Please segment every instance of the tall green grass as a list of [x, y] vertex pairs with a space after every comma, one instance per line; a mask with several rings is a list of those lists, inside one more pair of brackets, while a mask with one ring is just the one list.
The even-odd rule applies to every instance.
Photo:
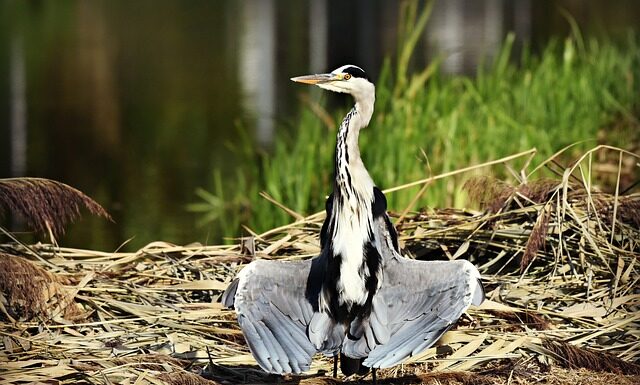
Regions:
[[[623, 43], [592, 39], [583, 40], [577, 32], [563, 40], [552, 40], [540, 54], [533, 54], [526, 47], [518, 58], [512, 57], [513, 35], [507, 37], [499, 54], [473, 77], [443, 75], [436, 60], [426, 68], [411, 71], [409, 63], [419, 34], [426, 22], [428, 10], [418, 16], [413, 7], [404, 10], [405, 23], [399, 37], [403, 42], [396, 62], [386, 61], [377, 84], [376, 108], [370, 126], [361, 133], [360, 144], [363, 159], [377, 185], [386, 188], [533, 148], [538, 148], [538, 159], [543, 159], [569, 144], [582, 142], [573, 148], [574, 154], [594, 146], [597, 141], [628, 148], [630, 140], [637, 140], [640, 85], [640, 53], [637, 36], [631, 32]], [[240, 224], [261, 231], [290, 222], [293, 217], [258, 195], [262, 190], [296, 212], [305, 215], [323, 209], [325, 197], [331, 192], [336, 126], [351, 105], [330, 113], [336, 122], [329, 127], [311, 108], [311, 102], [304, 105], [293, 129], [277, 137], [273, 150], [269, 154], [255, 155], [250, 138], [237, 150], [248, 160], [234, 178], [223, 180], [219, 171], [214, 172], [212, 192], [198, 191], [202, 201], [191, 209], [204, 212], [203, 223], [215, 222], [223, 236], [241, 236]], [[449, 178], [444, 182], [431, 184], [416, 206], [462, 206], [468, 203], [460, 189], [463, 179]], [[417, 188], [389, 194], [389, 209], [402, 211], [416, 195]]]

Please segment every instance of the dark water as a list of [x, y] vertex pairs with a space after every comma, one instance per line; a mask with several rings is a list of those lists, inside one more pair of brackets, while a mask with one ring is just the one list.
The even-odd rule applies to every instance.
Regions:
[[[235, 173], [239, 166], [231, 147], [238, 142], [240, 127], [255, 139], [256, 149], [268, 150], [277, 130], [286, 130], [298, 107], [295, 88], [288, 83], [291, 76], [328, 70], [348, 62], [363, 66], [375, 80], [384, 56], [395, 53], [400, 6], [397, 1], [310, 1], [245, 0], [241, 1], [2, 1], [0, 8], [0, 177], [33, 176], [52, 178], [74, 186], [97, 200], [114, 216], [115, 224], [88, 216], [71, 226], [61, 245], [111, 250], [132, 237], [126, 249], [136, 249], [153, 240], [163, 240], [179, 244], [220, 242], [217, 229], [196, 227], [197, 216], [184, 209], [188, 203], [196, 201], [195, 188], [212, 186], [212, 170], [219, 167], [225, 173]], [[633, 1], [548, 1], [459, 0], [438, 2], [416, 55], [416, 66], [428, 61], [435, 53], [446, 52], [445, 71], [472, 72], [483, 55], [492, 55], [508, 31], [515, 31], [520, 42], [529, 41], [541, 46], [551, 36], [568, 34], [568, 24], [558, 11], [560, 6], [572, 13], [586, 32], [617, 34], [640, 21], [640, 4]], [[22, 226], [5, 217], [5, 225], [19, 231]]]

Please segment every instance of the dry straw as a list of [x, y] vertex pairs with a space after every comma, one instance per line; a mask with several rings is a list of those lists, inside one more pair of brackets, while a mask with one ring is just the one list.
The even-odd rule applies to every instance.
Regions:
[[[640, 379], [640, 312], [639, 270], [640, 230], [640, 196], [633, 191], [640, 156], [619, 149], [599, 146], [564, 168], [558, 168], [560, 153], [535, 168], [559, 170], [558, 178], [538, 180], [523, 170], [514, 184], [482, 177], [470, 178], [465, 189], [486, 209], [480, 212], [454, 209], [404, 209], [399, 235], [406, 253], [420, 259], [468, 258], [479, 267], [486, 285], [488, 300], [479, 308], [474, 308], [434, 347], [412, 358], [408, 364], [381, 372], [382, 383], [492, 384], [497, 383], [524, 383], [545, 378], [553, 383], [566, 374], [559, 367], [609, 371], [617, 376], [588, 374], [580, 378], [606, 378], [606, 382], [632, 383]], [[0, 245], [0, 368], [0, 384], [45, 383], [68, 384], [203, 384], [277, 381], [261, 373], [248, 351], [233, 315], [218, 304], [221, 293], [237, 271], [254, 258], [283, 259], [309, 258], [319, 253], [318, 235], [324, 215], [319, 212], [282, 227], [223, 246], [176, 246], [158, 241], [134, 253], [81, 250], [42, 245]], [[608, 193], [597, 188], [605, 176], [594, 167], [601, 155], [613, 153], [622, 160], [613, 171], [614, 189]], [[332, 369], [328, 361], [318, 356], [308, 377], [291, 381], [303, 384], [343, 382], [315, 374]], [[486, 173], [487, 163], [391, 189], [419, 186], [466, 172]], [[489, 163], [493, 168], [526, 158], [529, 164], [534, 150]]]
[[95, 201], [80, 191], [63, 183], [49, 179], [37, 178], [2, 178], [0, 182], [0, 217], [6, 210], [26, 221], [31, 228], [41, 233], [50, 235], [52, 240], [62, 235], [66, 224], [73, 221], [79, 217], [81, 208], [85, 208], [91, 213], [111, 220], [110, 215]]

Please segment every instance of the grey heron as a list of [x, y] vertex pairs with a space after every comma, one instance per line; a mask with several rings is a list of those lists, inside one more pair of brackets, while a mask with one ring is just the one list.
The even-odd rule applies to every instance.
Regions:
[[309, 370], [314, 354], [319, 352], [335, 358], [340, 353], [342, 371], [346, 376], [370, 368], [387, 368], [401, 363], [431, 346], [453, 325], [471, 304], [479, 305], [485, 298], [478, 270], [469, 261], [418, 261], [400, 255], [396, 231], [387, 214], [387, 203], [384, 194], [375, 185], [361, 159], [358, 143], [359, 131], [368, 125], [374, 110], [375, 88], [361, 68], [353, 65], [344, 65], [330, 73], [293, 77], [294, 82], [311, 84], [331, 91], [352, 94], [356, 104], [346, 115], [339, 128], [336, 139], [333, 192], [326, 201], [326, 217], [320, 234], [321, 253], [313, 259], [298, 261], [255, 260], [242, 269], [222, 296], [223, 304], [236, 310], [239, 323], [251, 352], [261, 368], [267, 372], [280, 374], [299, 373]]

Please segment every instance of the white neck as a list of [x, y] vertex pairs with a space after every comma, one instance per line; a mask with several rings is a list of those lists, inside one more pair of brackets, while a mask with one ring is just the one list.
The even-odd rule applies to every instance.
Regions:
[[339, 129], [337, 136], [335, 166], [335, 193], [349, 195], [353, 193], [352, 188], [355, 190], [367, 190], [364, 194], [370, 194], [370, 190], [375, 186], [361, 159], [358, 142], [360, 130], [368, 125], [372, 116], [375, 99], [375, 90], [373, 84], [359, 93], [353, 95], [356, 102], [354, 107], [347, 115], [344, 119]]
[[370, 93], [354, 95], [356, 102], [355, 106], [347, 115], [341, 125], [337, 136], [335, 166], [334, 202], [332, 215], [333, 229], [333, 254], [341, 256], [340, 278], [338, 282], [338, 289], [340, 293], [340, 303], [364, 304], [368, 295], [365, 285], [366, 277], [376, 272], [369, 272], [366, 268], [364, 249], [365, 244], [371, 240], [372, 232], [371, 224], [373, 223], [372, 205], [374, 197], [374, 184], [361, 159], [358, 144], [359, 131], [368, 125], [373, 112], [374, 89], [372, 84]]

